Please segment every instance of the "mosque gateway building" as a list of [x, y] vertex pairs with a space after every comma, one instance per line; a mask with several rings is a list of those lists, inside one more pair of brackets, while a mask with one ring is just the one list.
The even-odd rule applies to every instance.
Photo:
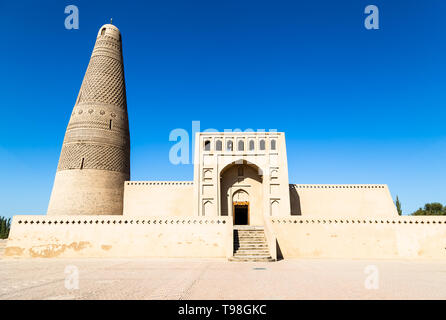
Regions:
[[233, 261], [272, 261], [291, 258], [387, 258], [440, 259], [446, 257], [446, 219], [442, 217], [399, 216], [386, 184], [337, 185], [289, 184], [285, 132], [202, 132], [195, 135], [194, 166], [193, 181], [130, 181], [130, 145], [121, 33], [115, 25], [107, 24], [99, 29], [92, 55], [66, 129], [47, 213], [46, 215], [15, 215], [5, 253], [6, 257], [207, 257], [223, 258]]

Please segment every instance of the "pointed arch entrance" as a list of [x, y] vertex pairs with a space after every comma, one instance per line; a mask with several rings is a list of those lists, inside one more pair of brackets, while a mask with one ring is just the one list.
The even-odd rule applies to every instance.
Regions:
[[243, 189], [238, 189], [233, 195], [232, 204], [233, 208], [232, 213], [233, 211], [233, 224], [236, 225], [249, 225], [249, 194]]
[[263, 225], [263, 197], [262, 172], [256, 165], [243, 161], [236, 161], [226, 166], [220, 173], [220, 192], [221, 216], [232, 216], [234, 225]]

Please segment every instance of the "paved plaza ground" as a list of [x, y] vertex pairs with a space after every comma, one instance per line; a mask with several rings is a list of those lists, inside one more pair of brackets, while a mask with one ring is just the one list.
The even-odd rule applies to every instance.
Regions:
[[[330, 260], [284, 260], [273, 263], [249, 263], [231, 262], [221, 259], [144, 259], [0, 259], [0, 299], [446, 299], [446, 261]], [[66, 289], [76, 285], [76, 269], [78, 273], [78, 289]]]

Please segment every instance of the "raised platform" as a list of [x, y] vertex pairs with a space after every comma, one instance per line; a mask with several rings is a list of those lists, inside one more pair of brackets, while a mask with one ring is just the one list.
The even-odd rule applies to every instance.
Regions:
[[5, 251], [4, 257], [42, 257], [46, 258], [61, 257], [69, 258], [74, 257], [86, 257], [90, 258], [103, 257], [214, 257], [228, 258], [232, 255], [232, 220], [227, 217], [190, 217], [186, 218], [172, 217], [110, 216], [14, 216], [11, 227], [10, 235]]

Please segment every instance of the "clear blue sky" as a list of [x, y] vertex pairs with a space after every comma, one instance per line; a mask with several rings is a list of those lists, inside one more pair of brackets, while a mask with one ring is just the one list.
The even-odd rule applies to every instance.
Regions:
[[[232, 129], [275, 129], [286, 132], [290, 183], [384, 183], [389, 185], [393, 197], [399, 196], [406, 214], [429, 202], [438, 201], [446, 204], [446, 46], [445, 1], [379, 1], [375, 0], [327, 1], [253, 1], [237, 0], [215, 1], [110, 1], [0, 1], [1, 73], [0, 77], [2, 122], [0, 129], [0, 215], [42, 214], [46, 211], [66, 126], [85, 72], [99, 27], [113, 18], [114, 24], [122, 31], [132, 149], [131, 162], [131, 180], [192, 180], [192, 165], [171, 165], [167, 154], [173, 143], [168, 140], [170, 130], [177, 128], [191, 129], [192, 120], [201, 121], [201, 128]], [[364, 7], [374, 3], [380, 10], [380, 30], [364, 29]], [[64, 7], [70, 4], [78, 5], [80, 13], [80, 30], [66, 30]]]

